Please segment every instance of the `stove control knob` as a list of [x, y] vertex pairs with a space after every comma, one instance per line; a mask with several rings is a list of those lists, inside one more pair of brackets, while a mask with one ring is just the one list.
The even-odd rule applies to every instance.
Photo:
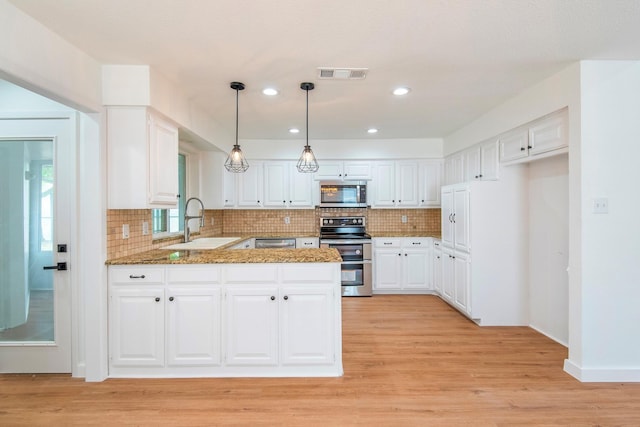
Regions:
[[354, 224], [357, 223], [357, 219], [354, 218], [352, 221]]
[[333, 222], [333, 219], [329, 219], [329, 224], [333, 224], [334, 220]]
[[358, 219], [358, 223], [361, 224], [363, 223], [363, 221], [360, 217], [360, 219]]
[[325, 226], [328, 222], [328, 220], [327, 219], [323, 219], [323, 223]]

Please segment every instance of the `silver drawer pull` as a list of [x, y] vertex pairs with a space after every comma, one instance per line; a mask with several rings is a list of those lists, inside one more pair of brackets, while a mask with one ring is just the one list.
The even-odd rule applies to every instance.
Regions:
[[132, 279], [144, 279], [145, 277], [144, 273], [143, 275], [130, 275], [129, 278]]

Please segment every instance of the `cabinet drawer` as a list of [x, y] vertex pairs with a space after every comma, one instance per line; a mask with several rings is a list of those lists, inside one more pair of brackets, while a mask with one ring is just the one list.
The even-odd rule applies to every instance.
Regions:
[[226, 268], [225, 283], [257, 283], [261, 284], [266, 283], [278, 283], [278, 269], [276, 265], [268, 265], [252, 264], [250, 269], [244, 265], [238, 264], [240, 265], [231, 265]]
[[338, 267], [332, 266], [328, 264], [295, 264], [282, 269], [282, 282], [294, 284], [299, 283], [325, 283], [330, 284], [339, 282], [338, 275], [339, 271]]
[[215, 267], [172, 267], [167, 267], [167, 279], [168, 283], [220, 283], [220, 273], [219, 268]]
[[137, 267], [109, 267], [109, 277], [111, 283], [134, 283], [139, 284], [148, 283], [152, 283], [156, 284], [164, 282], [164, 268], [141, 266]]
[[377, 238], [375, 239], [374, 240], [374, 246], [377, 248], [399, 248], [401, 245], [401, 239], [397, 238], [389, 238], [391, 239], [385, 238]]
[[428, 238], [408, 238], [403, 240], [403, 248], [426, 248], [430, 247], [430, 239]]

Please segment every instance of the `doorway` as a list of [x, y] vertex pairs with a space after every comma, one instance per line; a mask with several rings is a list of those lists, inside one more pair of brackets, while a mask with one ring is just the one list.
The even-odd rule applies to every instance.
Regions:
[[60, 263], [68, 263], [68, 253], [57, 246], [70, 242], [70, 221], [74, 159], [73, 118], [68, 116], [55, 118], [0, 119], [0, 180], [3, 184], [0, 188], [0, 233], [3, 237], [0, 242], [0, 372], [27, 373], [71, 373], [71, 299], [69, 271], [60, 268]]

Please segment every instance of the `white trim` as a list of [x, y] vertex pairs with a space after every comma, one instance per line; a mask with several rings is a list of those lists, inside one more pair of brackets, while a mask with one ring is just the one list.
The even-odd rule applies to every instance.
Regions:
[[623, 369], [611, 368], [582, 368], [580, 367], [569, 359], [565, 359], [564, 364], [564, 371], [566, 372], [581, 382], [623, 382], [627, 383], [634, 382], [640, 382], [640, 367], [635, 367]]
[[559, 344], [563, 345], [563, 346], [568, 348], [568, 343], [565, 342], [547, 333], [541, 329], [533, 325], [529, 324], [529, 327], [539, 333], [551, 339]]

